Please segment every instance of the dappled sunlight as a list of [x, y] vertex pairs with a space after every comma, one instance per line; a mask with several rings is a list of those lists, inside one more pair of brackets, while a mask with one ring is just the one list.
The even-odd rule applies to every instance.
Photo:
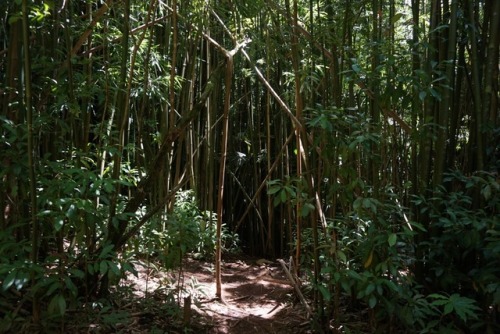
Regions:
[[[183, 263], [182, 270], [178, 269], [167, 273], [156, 270], [153, 264], [142, 261], [136, 263], [137, 276], [130, 274], [121, 282], [121, 286], [132, 288], [134, 296], [138, 298], [151, 298], [159, 291], [164, 290], [169, 291], [176, 298], [178, 303], [183, 306], [182, 300], [189, 295], [193, 300], [191, 307], [196, 322], [210, 333], [258, 333], [262, 332], [279, 333], [294, 333], [303, 332], [309, 324], [306, 312], [293, 296], [293, 288], [286, 279], [277, 264], [257, 265], [254, 259], [224, 263], [222, 273], [222, 301], [215, 299], [215, 283], [213, 270], [211, 264], [187, 258]], [[181, 282], [179, 286], [179, 277]]]

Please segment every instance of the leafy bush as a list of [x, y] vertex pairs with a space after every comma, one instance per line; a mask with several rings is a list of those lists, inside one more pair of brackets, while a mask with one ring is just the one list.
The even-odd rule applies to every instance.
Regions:
[[[417, 197], [414, 204], [427, 216], [430, 222], [415, 222], [405, 218], [410, 216], [409, 210], [401, 206], [390, 188], [385, 191], [383, 202], [370, 197], [357, 197], [353, 203], [351, 215], [330, 222], [328, 228], [319, 240], [321, 270], [320, 277], [315, 281], [312, 271], [308, 270], [310, 282], [317, 282], [313, 288], [321, 294], [327, 303], [327, 313], [335, 308], [335, 296], [342, 292], [350, 298], [352, 308], [365, 307], [369, 310], [371, 325], [381, 330], [387, 330], [386, 326], [394, 326], [409, 332], [429, 333], [434, 332], [453, 332], [473, 328], [477, 330], [499, 330], [494, 320], [499, 309], [500, 285], [500, 236], [498, 216], [500, 209], [498, 194], [500, 187], [497, 180], [490, 174], [478, 174], [468, 178], [459, 173], [447, 174], [444, 186], [439, 188], [429, 197]], [[310, 264], [314, 258], [312, 254], [312, 235], [307, 229], [303, 234], [303, 264]], [[422, 262], [428, 273], [422, 282], [414, 274], [415, 264]], [[424, 250], [425, 258], [416, 258], [416, 249]], [[337, 239], [330, 238], [334, 233]]]
[[[500, 306], [500, 229], [499, 218], [500, 206], [499, 195], [500, 185], [495, 176], [489, 173], [477, 173], [471, 176], [466, 176], [458, 171], [446, 174], [444, 185], [436, 189], [432, 195], [427, 197], [421, 196], [415, 198], [415, 203], [424, 217], [428, 217], [429, 232], [425, 234], [422, 242], [418, 245], [425, 257], [421, 260], [425, 270], [425, 279], [421, 284], [425, 285], [430, 292], [430, 297], [435, 299], [433, 305], [445, 305], [444, 315], [454, 312], [457, 316], [456, 322], [479, 329], [491, 329]], [[476, 307], [475, 302], [480, 307], [481, 311]]]
[[[140, 236], [132, 241], [138, 253], [158, 256], [167, 268], [173, 268], [179, 264], [182, 257], [188, 253], [192, 253], [195, 258], [204, 259], [213, 259], [216, 241], [216, 217], [215, 213], [207, 212], [202, 212], [197, 205], [196, 198], [192, 190], [185, 191], [179, 191], [176, 195], [176, 199], [172, 213], [154, 219], [141, 230]], [[223, 226], [221, 239], [222, 237], [223, 250], [228, 251], [234, 251], [238, 250], [238, 235], [229, 232], [225, 226]]]

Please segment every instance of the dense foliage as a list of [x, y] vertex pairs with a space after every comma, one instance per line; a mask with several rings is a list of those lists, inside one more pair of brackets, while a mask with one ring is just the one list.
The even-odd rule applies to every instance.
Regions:
[[68, 310], [84, 309], [97, 300], [105, 300], [138, 259], [156, 259], [166, 269], [176, 268], [186, 254], [220, 263], [220, 252], [240, 248], [250, 255], [293, 258], [295, 274], [303, 279], [316, 315], [310, 325], [317, 331], [350, 332], [344, 310], [366, 312], [373, 332], [497, 332], [500, 307], [500, 124], [499, 89], [500, 1], [466, 0], [313, 0], [193, 1], [83, 0], [77, 1], [11, 0], [0, 2], [0, 184], [0, 331], [63, 330]]

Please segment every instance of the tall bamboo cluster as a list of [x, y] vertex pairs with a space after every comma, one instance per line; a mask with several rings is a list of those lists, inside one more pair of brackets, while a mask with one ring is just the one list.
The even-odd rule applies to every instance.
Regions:
[[[1, 5], [0, 48], [0, 178], [0, 228], [16, 241], [29, 243], [33, 262], [53, 252], [63, 253], [68, 246], [88, 249], [89, 260], [109, 244], [116, 250], [121, 250], [154, 215], [170, 213], [178, 189], [195, 189], [200, 206], [217, 216], [219, 230], [223, 223], [240, 234], [244, 250], [253, 255], [294, 256], [296, 275], [300, 273], [304, 231], [312, 231], [313, 275], [321, 284], [319, 242], [326, 239], [333, 245], [332, 256], [338, 260], [337, 221], [350, 216], [359, 207], [369, 210], [395, 196], [401, 206], [415, 209], [407, 214], [427, 227], [428, 217], [412, 206], [413, 195], [428, 195], [443, 183], [444, 172], [457, 169], [470, 176], [479, 170], [498, 175], [500, 127], [499, 88], [500, 1], [460, 0], [370, 0], [140, 1], [136, 0], [78, 1], [3, 1]], [[107, 281], [95, 277], [89, 288], [107, 290]], [[61, 218], [42, 215], [58, 206], [65, 214]], [[56, 200], [71, 195], [76, 200], [72, 205]], [[434, 236], [430, 227], [418, 243]], [[323, 310], [321, 294], [315, 299]], [[366, 263], [374, 251], [366, 250]], [[425, 276], [424, 265], [416, 273]], [[478, 193], [476, 207], [482, 206]], [[97, 219], [89, 212], [99, 212]]]

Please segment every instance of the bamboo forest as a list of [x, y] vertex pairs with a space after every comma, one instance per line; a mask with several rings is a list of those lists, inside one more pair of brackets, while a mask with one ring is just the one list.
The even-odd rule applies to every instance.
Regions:
[[0, 0], [0, 333], [500, 333], [500, 0]]

